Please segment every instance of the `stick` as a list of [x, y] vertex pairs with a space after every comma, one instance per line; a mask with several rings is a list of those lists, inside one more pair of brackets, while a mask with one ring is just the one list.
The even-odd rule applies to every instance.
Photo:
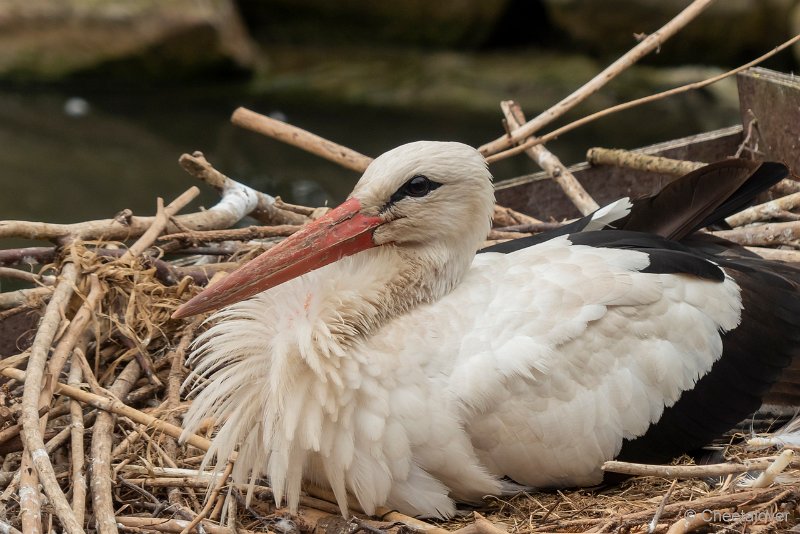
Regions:
[[[72, 481], [72, 509], [78, 524], [83, 525], [85, 513], [86, 481], [84, 470], [84, 423], [82, 407], [76, 400], [69, 400], [71, 419], [70, 429], [71, 435], [71, 444], [70, 448]], [[77, 355], [73, 355], [72, 362], [67, 383], [73, 387], [77, 387], [81, 381], [82, 372]], [[82, 341], [86, 343], [86, 337]]]
[[683, 465], [675, 466], [642, 464], [617, 461], [606, 461], [602, 467], [603, 471], [639, 476], [650, 476], [666, 478], [687, 479], [724, 476], [730, 474], [736, 474], [751, 471], [767, 469], [774, 461], [776, 457], [748, 460], [741, 464], [727, 463], [704, 465]]
[[190, 202], [199, 195], [199, 188], [193, 186], [182, 194], [167, 206], [163, 206], [163, 199], [157, 198], [157, 213], [153, 222], [150, 226], [142, 235], [127, 251], [119, 260], [123, 263], [128, 263], [134, 258], [139, 256], [156, 241], [158, 237], [164, 230], [169, 222], [170, 218], [174, 216]]
[[548, 142], [568, 132], [605, 116], [651, 102], [678, 94], [705, 87], [723, 79], [737, 74], [764, 61], [800, 40], [799, 34], [752, 61], [725, 73], [638, 99], [613, 106], [587, 116], [556, 129], [545, 135], [531, 139], [526, 142], [502, 152], [493, 153], [486, 158], [488, 163], [493, 163], [520, 153], [531, 146]]
[[[567, 196], [581, 213], [583, 216], [598, 210], [600, 206], [595, 202], [571, 172], [563, 165], [559, 159], [542, 145], [536, 145], [525, 151], [527, 155], [536, 162], [539, 167], [546, 171], [561, 188]], [[525, 120], [521, 107], [515, 102], [511, 100], [501, 101], [501, 107], [510, 130], [517, 129]]]
[[23, 534], [40, 534], [42, 531], [41, 512], [41, 497], [38, 486], [38, 480], [29, 451], [25, 448], [20, 467], [19, 496], [20, 518]]
[[279, 225], [277, 226], [253, 226], [245, 228], [177, 233], [165, 235], [159, 238], [160, 241], [177, 240], [187, 244], [192, 243], [204, 243], [234, 240], [243, 240], [260, 239], [274, 237], [285, 237], [291, 235], [301, 229], [302, 225]]
[[800, 204], [800, 191], [765, 203], [750, 207], [727, 218], [726, 221], [730, 226], [735, 227], [755, 222], [769, 219], [777, 217], [782, 211], [796, 209]]
[[[127, 417], [133, 421], [154, 428], [172, 437], [181, 438], [182, 428], [164, 422], [150, 415], [130, 407], [116, 399], [90, 393], [58, 382], [54, 390], [56, 394], [64, 395], [104, 411]], [[210, 447], [210, 441], [200, 436], [192, 434], [187, 437], [185, 442], [201, 450], [207, 451]], [[5, 376], [23, 382], [26, 378], [26, 373], [18, 369], [10, 368], [4, 368], [0, 373]]]
[[484, 155], [491, 155], [522, 141], [565, 113], [599, 90], [606, 84], [646, 55], [655, 50], [692, 20], [711, 4], [712, 0], [695, 0], [675, 17], [661, 28], [648, 36], [584, 85], [547, 110], [518, 128], [513, 130], [510, 135], [501, 137], [479, 148]]
[[215, 485], [210, 494], [206, 499], [206, 504], [193, 520], [182, 530], [180, 534], [189, 534], [193, 528], [203, 520], [209, 513], [214, 505], [216, 500], [227, 481], [233, 469], [234, 465], [233, 458], [230, 458], [223, 473], [217, 480]]
[[674, 479], [666, 493], [664, 495], [655, 513], [653, 518], [648, 525], [647, 534], [653, 534], [657, 528], [658, 522], [664, 510], [664, 508], [670, 497], [677, 483], [677, 479]]
[[730, 230], [713, 231], [708, 233], [716, 236], [742, 245], [757, 246], [765, 246], [783, 244], [794, 245], [800, 238], [800, 221], [793, 221], [791, 222], [761, 224], [759, 225], [740, 227]]
[[51, 287], [38, 287], [34, 288], [24, 289], [4, 293], [0, 293], [0, 309], [9, 309], [21, 306], [35, 306], [44, 299], [50, 295], [53, 291]]
[[[96, 529], [100, 534], [116, 534], [118, 530], [116, 524], [113, 500], [111, 470], [111, 452], [114, 424], [113, 414], [104, 411], [98, 415], [92, 432], [91, 453], [92, 460], [91, 467], [91, 488], [93, 509]], [[124, 397], [131, 388], [141, 374], [140, 364], [135, 360], [131, 360], [126, 366], [109, 389], [110, 393], [118, 397]]]
[[530, 216], [502, 206], [495, 204], [493, 216], [492, 218], [494, 227], [503, 227], [527, 224], [542, 224], [543, 221]]
[[[119, 516], [115, 519], [119, 525], [126, 527], [140, 528], [148, 530], [152, 530], [160, 532], [179, 533], [185, 529], [188, 522], [184, 520], [143, 517], [129, 516]], [[249, 533], [253, 531], [238, 529], [235, 531], [229, 528], [220, 526], [204, 520], [201, 527], [209, 534], [222, 534]]]
[[[39, 420], [39, 400], [43, 385], [44, 371], [50, 347], [60, 327], [63, 310], [72, 294], [79, 275], [77, 266], [73, 263], [66, 263], [62, 269], [61, 278], [46, 309], [32, 346], [26, 372], [26, 376], [20, 417], [23, 429], [23, 440], [43, 487], [65, 532], [72, 534], [83, 533], [83, 528], [77, 521], [68, 502], [57, 481], [53, 467], [46, 451]], [[21, 492], [28, 488], [24, 485], [20, 487]]]
[[595, 147], [588, 150], [586, 157], [588, 163], [592, 165], [609, 165], [639, 170], [641, 171], [682, 176], [706, 165], [706, 163], [680, 160], [644, 154], [626, 150]]
[[794, 250], [775, 249], [759, 247], [752, 247], [746, 246], [744, 248], [759, 255], [760, 256], [766, 259], [780, 261], [795, 263], [800, 263], [800, 251]]
[[[247, 205], [253, 204], [248, 213], [258, 220], [266, 224], [301, 224], [307, 220], [306, 218], [279, 208], [276, 204], [276, 199], [270, 195], [253, 189], [230, 178], [216, 169], [207, 161], [202, 152], [196, 151], [191, 154], [183, 154], [179, 159], [179, 163], [185, 171], [216, 189], [224, 199], [229, 198], [233, 195], [248, 197]], [[227, 228], [231, 224], [223, 226], [214, 226], [218, 228]], [[210, 229], [206, 227], [193, 229]]]
[[332, 142], [302, 129], [257, 113], [242, 107], [234, 111], [231, 120], [233, 124], [284, 142], [340, 164], [344, 167], [362, 173], [371, 162], [371, 158], [338, 144]]

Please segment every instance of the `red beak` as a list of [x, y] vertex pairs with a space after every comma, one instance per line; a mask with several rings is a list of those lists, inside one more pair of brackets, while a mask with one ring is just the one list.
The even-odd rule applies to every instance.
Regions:
[[381, 218], [362, 215], [360, 202], [356, 198], [351, 198], [322, 217], [308, 224], [299, 231], [205, 290], [181, 306], [173, 313], [172, 318], [177, 319], [224, 307], [348, 256], [375, 246], [372, 237], [375, 228], [384, 222]]

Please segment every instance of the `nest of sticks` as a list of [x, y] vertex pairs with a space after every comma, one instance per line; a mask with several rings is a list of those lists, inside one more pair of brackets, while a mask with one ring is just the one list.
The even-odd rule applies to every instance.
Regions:
[[[221, 201], [207, 210], [177, 215], [199, 192], [195, 186], [166, 206], [159, 198], [155, 217], [141, 217], [125, 211], [110, 219], [65, 225], [23, 221], [0, 221], [0, 237], [44, 240], [47, 246], [0, 250], [0, 275], [28, 287], [0, 294], [0, 339], [7, 356], [0, 361], [0, 532], [102, 531], [234, 533], [255, 531], [340, 533], [417, 531], [470, 534], [554, 532], [687, 532], [699, 529], [778, 531], [796, 523], [800, 487], [789, 444], [779, 436], [759, 442], [784, 449], [752, 450], [737, 435], [719, 446], [724, 462], [708, 466], [694, 466], [687, 457], [670, 466], [646, 466], [609, 462], [606, 470], [638, 475], [621, 485], [603, 489], [525, 493], [510, 499], [487, 498], [483, 507], [452, 522], [424, 522], [386, 509], [379, 518], [366, 518], [355, 509], [351, 520], [344, 520], [325, 489], [307, 488], [298, 515], [276, 505], [266, 480], [256, 486], [254, 503], [247, 507], [240, 487], [229, 480], [232, 463], [220, 472], [198, 471], [218, 421], [211, 421], [198, 433], [179, 443], [181, 417], [189, 405], [180, 388], [190, 370], [184, 365], [190, 344], [203, 328], [202, 318], [184, 321], [169, 319], [173, 310], [208, 284], [281, 240], [328, 210], [288, 204], [227, 178], [198, 153], [182, 155], [179, 162], [189, 173], [220, 193]], [[559, 184], [581, 213], [591, 212], [597, 205], [560, 161], [529, 135], [593, 92], [622, 69], [604, 73], [547, 112], [526, 123], [517, 105], [503, 102], [507, 134], [481, 148], [489, 160], [518, 151], [521, 145]], [[753, 232], [774, 234], [769, 247], [753, 248], [762, 256], [798, 262], [800, 184], [787, 179], [771, 202], [743, 211], [724, 236], [747, 245]], [[240, 108], [234, 114], [234, 123], [297, 145], [355, 170], [364, 170], [370, 158], [285, 124]], [[547, 230], [564, 221], [542, 221], [497, 205], [489, 243]], [[625, 58], [631, 61], [658, 47], [678, 26], [643, 39]], [[681, 16], [685, 25], [707, 1], [697, 0]], [[246, 216], [256, 220], [260, 226], [232, 228]], [[624, 164], [625, 154], [615, 155], [613, 163]]]

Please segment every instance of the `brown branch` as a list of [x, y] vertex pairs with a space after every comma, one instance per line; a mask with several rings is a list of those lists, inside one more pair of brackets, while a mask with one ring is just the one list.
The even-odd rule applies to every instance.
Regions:
[[800, 192], [789, 195], [761, 204], [743, 210], [727, 218], [726, 221], [730, 226], [735, 227], [759, 221], [780, 217], [781, 212], [794, 209], [800, 206]]
[[[294, 213], [280, 209], [275, 204], [275, 198], [269, 195], [253, 189], [230, 178], [216, 169], [207, 161], [202, 152], [196, 151], [192, 154], [183, 154], [179, 159], [179, 163], [185, 171], [216, 189], [222, 195], [223, 199], [239, 196], [249, 197], [247, 203], [252, 206], [248, 214], [265, 224], [301, 224], [306, 221], [306, 218]], [[203, 228], [186, 225], [184, 219], [178, 218], [179, 223], [193, 229], [208, 229], [212, 227]], [[214, 228], [226, 228], [233, 223], [225, 225], [215, 225]], [[178, 231], [185, 231], [187, 228], [179, 228]], [[222, 202], [217, 206], [224, 206]]]
[[4, 293], [0, 293], [0, 309], [9, 309], [21, 306], [36, 306], [44, 299], [50, 296], [53, 291], [51, 287], [38, 287], [34, 288], [24, 289]]
[[233, 124], [297, 147], [339, 164], [346, 168], [359, 172], [363, 172], [372, 160], [368, 157], [353, 150], [320, 137], [305, 130], [240, 107], [234, 111], [231, 120]]
[[[76, 400], [69, 400], [71, 419], [70, 423], [71, 441], [70, 449], [72, 488], [72, 509], [78, 524], [84, 525], [86, 493], [86, 478], [84, 470], [84, 421], [82, 407]], [[73, 387], [78, 387], [81, 382], [82, 372], [77, 355], [73, 354], [68, 380], [68, 384]], [[87, 341], [84, 336], [82, 346]]]
[[[118, 516], [116, 519], [120, 526], [131, 528], [140, 528], [149, 531], [154, 531], [172, 533], [180, 533], [184, 529], [186, 522], [181, 520], [131, 516]], [[235, 531], [231, 528], [220, 526], [204, 520], [201, 527], [209, 534], [255, 534], [255, 531], [241, 529], [237, 528]]]
[[527, 224], [541, 224], [542, 221], [533, 217], [499, 205], [495, 204], [492, 220], [495, 227], [503, 227]]
[[626, 150], [595, 147], [587, 150], [586, 161], [592, 165], [608, 165], [638, 170], [646, 172], [659, 173], [682, 176], [706, 165], [707, 163], [679, 160], [645, 154]]
[[695, 0], [675, 17], [661, 28], [644, 39], [638, 44], [581, 87], [547, 110], [518, 128], [513, 130], [510, 135], [501, 137], [479, 148], [484, 155], [490, 155], [521, 142], [589, 97], [644, 56], [657, 49], [667, 40], [692, 20], [711, 4], [712, 0]]
[[800, 41], [800, 34], [799, 34], [752, 61], [725, 73], [658, 93], [613, 106], [579, 119], [539, 137], [533, 138], [526, 142], [502, 152], [494, 152], [486, 158], [489, 164], [521, 153], [531, 146], [548, 142], [566, 133], [586, 124], [611, 114], [682, 93], [702, 88], [739, 73], [762, 62], [795, 43]]
[[202, 510], [197, 515], [181, 532], [181, 534], [189, 534], [195, 526], [197, 526], [209, 513], [214, 505], [216, 500], [231, 474], [234, 464], [233, 458], [228, 460], [225, 470], [217, 480], [210, 494], [206, 499], [206, 503]]
[[642, 464], [617, 461], [608, 461], [603, 464], [602, 469], [607, 472], [612, 472], [630, 475], [643, 476], [652, 476], [666, 478], [687, 479], [724, 476], [730, 474], [736, 474], [768, 468], [774, 462], [775, 457], [748, 460], [742, 463], [729, 463], [702, 465], [660, 465]]
[[[111, 463], [111, 453], [114, 423], [113, 413], [103, 411], [98, 415], [92, 432], [91, 453], [91, 487], [93, 510], [96, 529], [100, 534], [115, 534], [118, 530], [116, 524], [112, 492]], [[141, 369], [137, 360], [132, 360], [126, 366], [109, 389], [109, 393], [117, 397], [124, 397], [136, 381], [141, 373]]]
[[[128, 406], [117, 399], [103, 396], [77, 389], [62, 383], [56, 383], [55, 394], [64, 395], [104, 411], [126, 417], [137, 423], [146, 425], [173, 437], [181, 438], [182, 428], [164, 422], [155, 417]], [[188, 444], [206, 452], [210, 447], [210, 441], [200, 436], [191, 434], [185, 440]], [[6, 368], [0, 371], [1, 375], [23, 382], [26, 378], [26, 373], [18, 369]]]
[[713, 231], [708, 233], [716, 236], [743, 245], [754, 246], [765, 246], [783, 244], [796, 245], [798, 240], [800, 240], [800, 221], [794, 221], [790, 222], [761, 224], [757, 225], [740, 227], [730, 230]]
[[[533, 146], [525, 151], [527, 155], [536, 162], [539, 167], [546, 171], [560, 187], [580, 212], [583, 216], [597, 210], [599, 206], [591, 197], [571, 172], [561, 162], [553, 153], [540, 144]], [[511, 100], [501, 101], [501, 107], [510, 130], [518, 129], [525, 120], [521, 107], [515, 102]]]
[[197, 187], [193, 186], [178, 197], [166, 207], [163, 204], [163, 199], [157, 198], [157, 213], [151, 225], [127, 251], [120, 259], [121, 262], [126, 263], [139, 256], [156, 241], [167, 226], [171, 218], [173, 217], [190, 202], [199, 195], [200, 191]]
[[24, 264], [45, 264], [50, 262], [56, 257], [56, 251], [55, 247], [26, 247], [24, 248], [8, 249], [0, 251], [0, 265], [6, 266]]
[[159, 241], [176, 240], [186, 244], [215, 242], [233, 240], [241, 240], [260, 239], [274, 237], [285, 237], [291, 235], [300, 229], [302, 225], [280, 225], [276, 226], [253, 226], [245, 228], [178, 233], [165, 235], [159, 238]]
[[20, 467], [19, 493], [20, 518], [23, 534], [40, 534], [42, 531], [41, 512], [41, 497], [38, 486], [38, 479], [29, 450], [24, 450]]
[[[64, 313], [63, 309], [67, 304], [72, 294], [79, 275], [78, 267], [72, 263], [65, 263], [62, 269], [61, 276], [54, 293], [46, 309], [30, 351], [22, 400], [22, 407], [20, 418], [24, 432], [23, 439], [32, 464], [35, 468], [44, 490], [58, 517], [65, 532], [76, 534], [83, 532], [83, 528], [77, 521], [57, 480], [45, 446], [39, 419], [39, 401], [42, 390], [45, 368], [50, 348], [59, 330]], [[23, 488], [31, 489], [21, 485], [20, 492]]]
[[760, 247], [751, 247], [747, 246], [744, 248], [766, 259], [794, 263], [800, 263], [800, 251], [796, 250], [775, 249]]

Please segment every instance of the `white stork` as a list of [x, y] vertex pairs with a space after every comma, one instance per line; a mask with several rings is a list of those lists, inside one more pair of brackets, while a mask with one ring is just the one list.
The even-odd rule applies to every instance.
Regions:
[[[735, 160], [705, 167], [652, 199], [632, 204], [625, 199], [580, 220], [552, 238], [519, 239], [476, 256], [489, 230], [494, 201], [492, 179], [482, 155], [460, 143], [416, 142], [386, 152], [370, 165], [346, 202], [194, 298], [174, 314], [181, 317], [220, 307], [192, 356], [196, 374], [206, 378], [184, 421], [188, 433], [209, 417], [222, 422], [208, 455], [223, 461], [238, 447], [234, 478], [268, 476], [276, 499], [296, 511], [303, 481], [331, 487], [344, 515], [351, 497], [370, 515], [381, 505], [412, 515], [452, 516], [456, 501], [473, 502], [518, 486], [551, 487], [593, 485], [602, 481], [601, 463], [612, 458], [663, 459], [703, 444], [751, 413], [797, 351], [800, 322], [796, 270], [758, 259], [711, 257], [712, 243], [693, 248], [675, 241], [730, 214], [787, 173], [784, 166]], [[612, 222], [622, 230], [592, 231]]]

